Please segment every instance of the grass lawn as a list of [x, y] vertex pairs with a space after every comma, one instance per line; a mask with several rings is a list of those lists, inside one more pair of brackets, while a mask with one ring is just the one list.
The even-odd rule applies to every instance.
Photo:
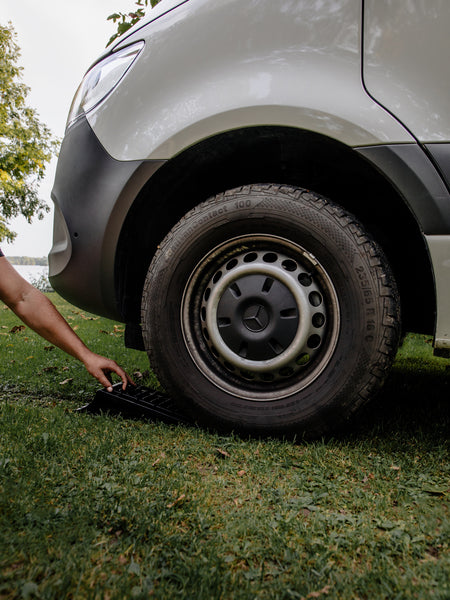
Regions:
[[[235, 599], [450, 599], [449, 439], [450, 361], [433, 357], [429, 338], [410, 334], [399, 352], [392, 374], [377, 401], [367, 410], [357, 430], [330, 439], [306, 443], [272, 439], [248, 439], [187, 427], [76, 413], [74, 409], [89, 401], [98, 386], [79, 364], [31, 333], [0, 303], [0, 599], [102, 599], [144, 598]], [[51, 299], [92, 349], [115, 359], [131, 373], [141, 372], [147, 385], [156, 385], [144, 354], [123, 348], [123, 326], [79, 311], [51, 293]]]

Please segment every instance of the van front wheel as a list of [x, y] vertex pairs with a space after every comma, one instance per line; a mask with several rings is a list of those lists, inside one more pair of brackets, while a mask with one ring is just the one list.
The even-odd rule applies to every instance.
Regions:
[[199, 420], [239, 430], [267, 433], [298, 433], [315, 436], [328, 432], [348, 420], [381, 386], [397, 349], [400, 325], [398, 294], [387, 261], [380, 249], [351, 215], [318, 195], [301, 189], [276, 185], [256, 185], [228, 191], [194, 208], [175, 226], [162, 243], [148, 271], [142, 302], [143, 333], [151, 364], [165, 388]]

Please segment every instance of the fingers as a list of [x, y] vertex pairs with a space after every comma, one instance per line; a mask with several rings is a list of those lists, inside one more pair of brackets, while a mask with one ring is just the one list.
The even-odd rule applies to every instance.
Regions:
[[115, 372], [121, 379], [122, 381], [122, 389], [125, 390], [127, 386], [128, 383], [135, 385], [134, 381], [130, 378], [128, 374], [118, 365], [114, 362], [112, 368], [111, 366], [111, 371]]
[[129, 383], [135, 385], [133, 381], [123, 369], [113, 362], [112, 364], [107, 367], [103, 367], [101, 373], [100, 377], [97, 377], [102, 384], [106, 387], [109, 392], [113, 391], [111, 384], [111, 380], [107, 378], [106, 374], [113, 372], [117, 374], [121, 378], [122, 382], [122, 390], [125, 390], [128, 384]]
[[122, 389], [125, 390], [128, 383], [135, 385], [133, 380], [128, 375], [116, 362], [99, 355], [91, 355], [85, 363], [85, 365], [89, 373], [97, 379], [109, 392], [113, 391], [110, 378], [108, 378], [108, 374], [114, 372], [122, 379]]
[[106, 388], [108, 392], [112, 392], [113, 390], [111, 383], [111, 382], [105, 375], [103, 371], [101, 371], [96, 374], [93, 374], [96, 379]]

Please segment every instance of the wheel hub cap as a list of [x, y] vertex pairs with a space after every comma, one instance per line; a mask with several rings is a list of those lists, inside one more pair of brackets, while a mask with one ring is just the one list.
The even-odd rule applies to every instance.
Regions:
[[214, 274], [206, 286], [200, 308], [203, 337], [212, 354], [226, 369], [237, 377], [268, 382], [292, 376], [307, 365], [320, 350], [327, 326], [327, 312], [321, 289], [310, 273], [296, 260], [279, 251], [255, 250], [240, 253], [224, 263]]
[[225, 344], [234, 352], [242, 358], [255, 361], [273, 359], [287, 349], [292, 342], [298, 329], [299, 315], [296, 301], [294, 296], [284, 284], [277, 279], [263, 274], [251, 274], [239, 278], [226, 288], [218, 304], [217, 313], [217, 324], [220, 335]]

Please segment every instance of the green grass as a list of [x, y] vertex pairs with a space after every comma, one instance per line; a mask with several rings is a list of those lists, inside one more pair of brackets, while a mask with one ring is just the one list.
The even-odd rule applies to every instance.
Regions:
[[[7, 391], [10, 395], [17, 392], [21, 394], [25, 391], [38, 398], [44, 395], [50, 395], [55, 399], [73, 400], [90, 399], [99, 386], [98, 382], [87, 373], [82, 364], [48, 343], [22, 324], [18, 318], [5, 306], [0, 302], [0, 345], [2, 360], [0, 366], [0, 389]], [[71, 305], [54, 292], [47, 295], [70, 324], [92, 350], [112, 358], [123, 365], [130, 374], [137, 372], [144, 375], [146, 385], [156, 385], [157, 381], [149, 370], [148, 360], [145, 353], [126, 349], [123, 344], [124, 325], [88, 313]]]
[[[139, 598], [246, 599], [358, 599], [450, 598], [450, 555], [448, 431], [449, 362], [433, 357], [428, 338], [416, 335], [407, 336], [385, 389], [355, 430], [331, 439], [306, 444], [289, 441], [248, 439], [191, 428], [75, 413], [73, 409], [88, 401], [99, 385], [85, 373], [83, 367], [26, 330], [8, 333], [18, 322], [9, 311], [0, 309], [1, 378], [0, 405], [0, 598], [103, 599]], [[79, 311], [52, 294], [51, 298], [78, 329], [79, 334], [94, 350], [113, 357], [130, 372], [148, 370], [146, 355], [123, 349], [121, 326]], [[150, 373], [145, 383], [155, 383]]]

